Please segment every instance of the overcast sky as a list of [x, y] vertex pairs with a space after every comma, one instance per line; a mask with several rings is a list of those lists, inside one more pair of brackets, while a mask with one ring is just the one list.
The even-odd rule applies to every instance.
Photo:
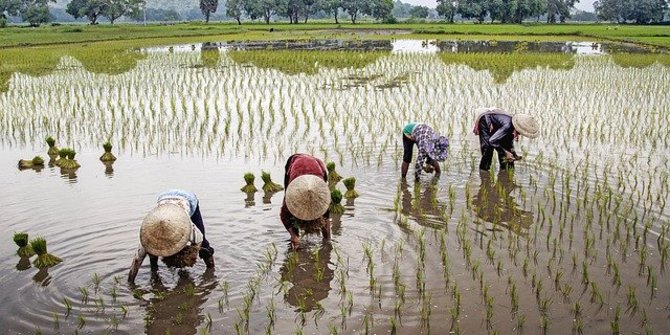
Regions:
[[[415, 5], [421, 5], [426, 6], [432, 8], [436, 8], [436, 0], [401, 0], [401, 2], [410, 4]], [[593, 12], [593, 3], [596, 0], [580, 0], [575, 6], [575, 8], [586, 11]]]

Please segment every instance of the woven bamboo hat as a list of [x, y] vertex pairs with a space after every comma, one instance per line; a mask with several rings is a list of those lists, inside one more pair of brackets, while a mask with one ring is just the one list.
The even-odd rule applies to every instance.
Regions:
[[180, 206], [170, 203], [163, 203], [152, 209], [145, 217], [142, 222], [140, 230], [140, 241], [142, 245], [149, 254], [156, 256], [165, 257], [173, 255], [180, 251], [186, 245], [190, 238], [191, 228], [192, 223], [187, 213]]
[[539, 136], [540, 132], [539, 125], [537, 121], [533, 116], [526, 114], [519, 113], [521, 114], [515, 114], [512, 118], [512, 122], [514, 127], [517, 132], [526, 137], [531, 138], [535, 138]]
[[297, 218], [304, 221], [314, 220], [322, 216], [327, 210], [331, 201], [330, 191], [326, 183], [322, 178], [315, 175], [304, 175], [296, 178], [289, 184], [286, 190], [285, 199], [286, 204], [290, 213]]

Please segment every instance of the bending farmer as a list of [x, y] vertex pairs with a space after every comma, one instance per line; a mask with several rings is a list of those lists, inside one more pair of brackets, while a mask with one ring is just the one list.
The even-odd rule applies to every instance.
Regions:
[[412, 158], [414, 143], [419, 150], [415, 167], [415, 180], [419, 180], [422, 168], [430, 174], [434, 169], [436, 178], [442, 173], [438, 162], [446, 160], [448, 152], [449, 143], [447, 138], [436, 133], [430, 126], [420, 123], [409, 123], [403, 129], [403, 162], [401, 166], [401, 176], [405, 180], [408, 170], [409, 164]]
[[163, 262], [167, 265], [173, 267], [193, 266], [197, 260], [198, 255], [202, 258], [208, 269], [215, 266], [213, 256], [214, 250], [205, 237], [205, 230], [199, 207], [199, 202], [195, 194], [187, 191], [174, 189], [161, 193], [158, 197], [157, 205], [143, 219], [140, 230], [140, 244], [133, 259], [128, 277], [129, 282], [133, 283], [145, 256], [149, 255], [151, 270], [155, 272], [158, 268], [158, 257], [162, 257]]
[[304, 154], [294, 154], [287, 160], [285, 168], [284, 186], [286, 191], [280, 213], [280, 217], [284, 226], [290, 234], [293, 249], [297, 249], [299, 245], [299, 230], [303, 229], [307, 233], [320, 231], [324, 240], [330, 239], [330, 230], [331, 226], [328, 209], [331, 201], [330, 192], [327, 183], [327, 171], [323, 161], [310, 155]]
[[529, 138], [536, 138], [540, 133], [538, 123], [534, 117], [526, 114], [518, 114], [512, 115], [504, 110], [497, 108], [478, 108], [473, 131], [474, 134], [479, 136], [480, 145], [482, 156], [479, 167], [482, 170], [489, 171], [491, 164], [494, 150], [498, 152], [498, 157], [501, 169], [514, 168], [514, 161], [522, 159], [516, 153], [514, 149], [514, 140], [518, 140], [518, 136], [522, 135]]

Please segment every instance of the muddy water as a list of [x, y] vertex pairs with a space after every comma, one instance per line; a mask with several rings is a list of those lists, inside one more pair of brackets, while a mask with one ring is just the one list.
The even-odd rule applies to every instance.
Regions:
[[[617, 325], [622, 332], [646, 330], [662, 333], [670, 315], [667, 266], [668, 186], [669, 69], [658, 64], [645, 68], [624, 68], [605, 56], [576, 56], [572, 67], [554, 70], [540, 67], [515, 72], [502, 83], [494, 83], [490, 72], [442, 62], [424, 42], [403, 42], [401, 48], [423, 48], [425, 52], [389, 53], [359, 68], [323, 69], [316, 75], [286, 74], [276, 68], [234, 63], [222, 49], [215, 66], [194, 66], [202, 63], [199, 47], [151, 49], [133, 70], [112, 76], [87, 72], [74, 58], [64, 58], [58, 70], [38, 78], [16, 73], [0, 99], [2, 113], [0, 173], [3, 209], [0, 282], [5, 311], [0, 317], [5, 333], [117, 333], [121, 334], [272, 333], [485, 333], [605, 333]], [[280, 183], [285, 159], [293, 152], [309, 152], [336, 163], [341, 176], [355, 176], [360, 197], [345, 204], [345, 214], [334, 218], [332, 241], [324, 243], [319, 236], [303, 236], [301, 249], [293, 253], [278, 215], [283, 194], [242, 194], [244, 172], [255, 172], [260, 187], [260, 170], [266, 170]], [[216, 270], [207, 272], [202, 262], [184, 272], [162, 268], [154, 275], [145, 263], [133, 286], [126, 283], [127, 269], [138, 241], [139, 222], [162, 190], [175, 187], [189, 189], [199, 196], [208, 238], [216, 249]], [[514, 111], [531, 111], [543, 122], [543, 136], [535, 140], [522, 139], [517, 145], [524, 158], [513, 174], [479, 173], [477, 142], [469, 133], [475, 107], [499, 105]], [[450, 156], [439, 179], [399, 181], [400, 127], [409, 120], [426, 122], [450, 137]], [[45, 136], [76, 149], [80, 168], [70, 172], [47, 166], [40, 170], [17, 170], [17, 159], [46, 154]], [[49, 252], [65, 259], [63, 263], [41, 272], [16, 256], [11, 234], [20, 231], [46, 238]], [[111, 167], [100, 163], [101, 143], [110, 136], [118, 159]], [[351, 86], [351, 78], [366, 78]]]

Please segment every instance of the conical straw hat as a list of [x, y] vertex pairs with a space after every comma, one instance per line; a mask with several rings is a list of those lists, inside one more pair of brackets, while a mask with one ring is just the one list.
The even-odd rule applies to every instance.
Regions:
[[327, 210], [331, 202], [330, 192], [327, 184], [322, 178], [315, 175], [304, 175], [296, 178], [288, 185], [285, 196], [285, 201], [289, 211], [292, 215], [301, 220], [306, 221], [314, 220], [322, 216]]
[[531, 138], [535, 138], [539, 136], [540, 132], [539, 125], [534, 117], [530, 115], [526, 114], [515, 114], [512, 118], [512, 122], [514, 127], [517, 132], [526, 137]]
[[157, 206], [148, 213], [142, 222], [140, 230], [140, 240], [142, 245], [149, 254], [164, 257], [173, 255], [180, 251], [186, 245], [190, 238], [191, 228], [192, 223], [187, 213], [180, 206], [170, 203], [164, 203]]

